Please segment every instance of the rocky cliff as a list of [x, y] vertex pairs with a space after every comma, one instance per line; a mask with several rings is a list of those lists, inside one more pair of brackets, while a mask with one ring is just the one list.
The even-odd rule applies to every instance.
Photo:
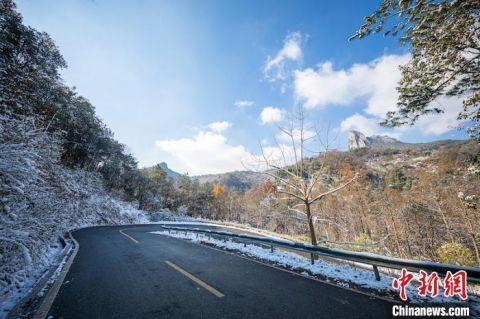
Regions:
[[362, 133], [357, 131], [350, 131], [348, 134], [348, 146], [349, 150], [370, 146], [366, 136]]
[[356, 131], [350, 131], [348, 134], [348, 146], [349, 150], [366, 147], [389, 148], [389, 147], [396, 148], [405, 146], [407, 144], [399, 141], [394, 138], [387, 136], [373, 135], [375, 136], [366, 137], [363, 133]]

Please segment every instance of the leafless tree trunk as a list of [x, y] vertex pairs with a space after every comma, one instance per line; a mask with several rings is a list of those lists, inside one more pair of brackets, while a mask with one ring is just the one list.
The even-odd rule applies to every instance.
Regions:
[[474, 227], [467, 214], [467, 208], [463, 208], [462, 211], [462, 217], [467, 228], [467, 230], [473, 246], [476, 258], [477, 263], [480, 267], [480, 251], [477, 242], [477, 236]]
[[395, 220], [393, 216], [390, 216], [391, 218], [393, 229], [395, 239], [398, 253], [401, 257], [402, 256], [402, 252], [399, 240], [398, 233]]
[[[306, 217], [308, 224], [311, 241], [312, 245], [317, 245], [317, 240], [313, 218], [315, 214], [312, 210], [312, 204], [346, 187], [356, 179], [356, 175], [346, 181], [337, 181], [335, 187], [330, 181], [336, 179], [325, 168], [325, 159], [329, 151], [328, 131], [326, 141], [321, 139], [317, 130], [306, 129], [305, 124], [306, 119], [304, 109], [300, 108], [293, 115], [289, 126], [285, 127], [279, 126], [280, 131], [284, 138], [288, 140], [288, 146], [277, 142], [277, 148], [280, 152], [279, 158], [275, 159], [262, 148], [263, 162], [268, 168], [264, 173], [277, 182], [278, 193], [283, 194], [288, 198], [296, 200], [298, 204], [288, 209]], [[319, 169], [314, 170], [306, 165], [306, 154], [308, 153], [322, 157], [321, 164]], [[313, 141], [317, 141], [323, 149], [321, 152], [314, 152], [306, 147], [307, 142], [313, 143]], [[297, 209], [301, 207], [304, 209]]]

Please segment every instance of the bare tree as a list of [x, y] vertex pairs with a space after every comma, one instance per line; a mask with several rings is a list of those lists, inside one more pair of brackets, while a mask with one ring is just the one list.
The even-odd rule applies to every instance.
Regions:
[[[312, 209], [312, 204], [323, 199], [327, 196], [341, 190], [353, 182], [357, 177], [356, 175], [346, 181], [339, 181], [328, 171], [325, 160], [329, 152], [329, 137], [327, 131], [325, 140], [322, 140], [317, 129], [306, 129], [306, 123], [305, 110], [300, 108], [292, 114], [288, 126], [279, 126], [280, 133], [282, 134], [282, 140], [288, 141], [282, 144], [276, 141], [277, 147], [273, 148], [278, 151], [275, 158], [272, 154], [268, 154], [266, 149], [262, 147], [262, 163], [267, 166], [267, 170], [263, 172], [276, 181], [278, 193], [284, 194], [287, 198], [292, 199], [298, 203], [288, 209], [291, 211], [300, 214], [306, 217], [308, 223], [311, 241], [312, 245], [317, 245], [317, 238], [315, 233], [314, 220], [321, 220], [314, 217], [316, 213]], [[322, 157], [320, 161], [320, 167], [314, 168], [310, 165], [307, 165], [307, 154]], [[321, 151], [316, 151], [306, 148], [315, 142], [321, 147]]]

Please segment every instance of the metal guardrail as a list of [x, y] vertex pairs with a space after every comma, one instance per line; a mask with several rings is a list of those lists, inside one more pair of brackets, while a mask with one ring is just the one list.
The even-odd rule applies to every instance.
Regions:
[[327, 256], [333, 258], [372, 265], [376, 279], [380, 280], [378, 267], [394, 269], [400, 269], [404, 268], [411, 271], [418, 272], [422, 270], [430, 272], [437, 272], [439, 276], [444, 277], [448, 271], [453, 273], [462, 270], [466, 272], [468, 281], [473, 282], [480, 283], [480, 268], [459, 266], [448, 264], [434, 262], [414, 260], [383, 256], [371, 253], [357, 252], [331, 248], [272, 238], [233, 233], [224, 231], [218, 231], [196, 228], [165, 226], [161, 227], [167, 230], [201, 233], [213, 236], [213, 235], [237, 239], [245, 243], [248, 242], [269, 245], [273, 252], [273, 247], [280, 247], [311, 254], [311, 262], [314, 263], [313, 255]]

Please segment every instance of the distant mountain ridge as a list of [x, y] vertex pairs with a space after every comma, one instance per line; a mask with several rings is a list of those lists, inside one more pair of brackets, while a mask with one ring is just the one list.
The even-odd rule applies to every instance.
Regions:
[[173, 179], [177, 179], [181, 177], [183, 175], [179, 173], [170, 169], [167, 164], [168, 163], [162, 162], [159, 165], [162, 169], [166, 171], [168, 177], [169, 177]]
[[219, 174], [211, 174], [191, 177], [195, 179], [202, 183], [218, 183], [230, 188], [235, 189], [239, 191], [244, 191], [248, 189], [257, 184], [266, 180], [266, 176], [258, 172], [250, 171], [236, 171]]
[[[405, 155], [408, 149], [423, 152], [429, 152], [444, 147], [457, 147], [469, 141], [457, 140], [442, 140], [424, 143], [405, 143], [389, 136], [383, 136], [379, 135], [367, 136], [358, 131], [350, 131], [348, 134], [348, 147], [349, 151], [364, 149], [371, 149], [375, 152], [381, 152], [389, 149], [393, 150], [401, 157]], [[251, 188], [255, 185], [263, 182], [269, 178], [260, 172], [248, 171], [235, 171], [223, 173], [194, 176], [190, 177], [202, 184], [209, 183], [218, 183], [229, 188], [242, 192]], [[376, 170], [380, 170], [378, 163], [360, 154], [365, 152], [358, 153], [354, 152], [353, 157], [364, 160], [367, 165]], [[158, 165], [167, 172], [167, 176], [175, 180], [183, 175], [170, 169], [166, 163], [163, 162]], [[403, 161], [408, 162], [407, 156]], [[314, 157], [309, 159], [315, 161]], [[381, 155], [378, 160], [383, 158]]]
[[396, 139], [389, 136], [384, 136], [376, 135], [368, 137], [361, 132], [352, 130], [348, 134], [348, 149], [351, 150], [364, 147], [403, 147], [406, 143], [401, 142]]
[[171, 178], [171, 179], [175, 180], [181, 177], [183, 175], [179, 173], [170, 169], [167, 164], [168, 163], [162, 162], [161, 163], [154, 165], [150, 167], [146, 167], [141, 170], [144, 170], [146, 172], [150, 172], [154, 167], [158, 165], [161, 168], [166, 172], [167, 177]]
[[457, 143], [462, 143], [465, 141], [459, 140], [442, 140], [430, 142], [422, 143], [406, 143], [398, 140], [392, 137], [384, 135], [380, 135], [366, 136], [361, 132], [352, 130], [348, 134], [348, 149], [351, 150], [362, 148], [404, 149], [408, 148], [420, 150], [421, 149], [431, 149], [439, 147], [446, 144]]

